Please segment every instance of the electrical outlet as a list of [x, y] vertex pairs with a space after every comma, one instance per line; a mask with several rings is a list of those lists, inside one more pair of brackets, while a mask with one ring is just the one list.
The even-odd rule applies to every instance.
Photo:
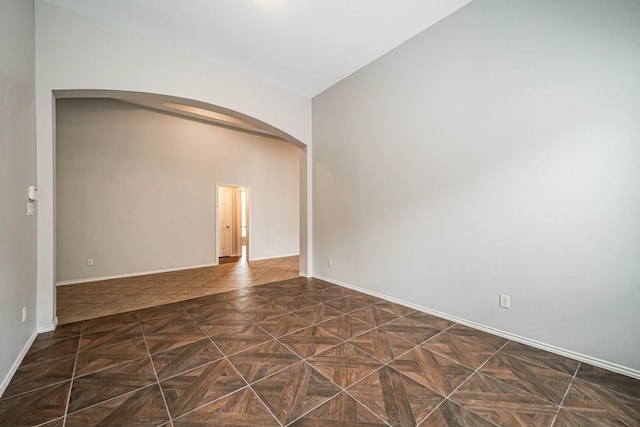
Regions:
[[504, 294], [500, 294], [499, 297], [499, 306], [503, 308], [510, 309], [510, 296]]
[[33, 216], [34, 214], [34, 203], [30, 201], [28, 202], [27, 203], [27, 216]]
[[88, 258], [86, 262], [87, 264], [87, 266], [93, 266], [94, 264], [94, 259], [92, 258]]
[[328, 257], [328, 266], [331, 267], [333, 266], [333, 262], [332, 257]]
[[26, 322], [27, 318], [27, 308], [25, 305], [22, 309], [22, 321], [23, 323]]

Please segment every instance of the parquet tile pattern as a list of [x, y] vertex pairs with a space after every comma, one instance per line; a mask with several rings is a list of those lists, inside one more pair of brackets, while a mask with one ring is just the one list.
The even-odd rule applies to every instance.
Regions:
[[77, 411], [109, 399], [144, 387], [156, 382], [156, 379], [151, 362], [148, 358], [142, 358], [133, 361], [125, 363], [100, 371], [74, 379], [74, 383], [70, 397], [69, 410], [71, 413]]
[[231, 356], [229, 360], [249, 383], [252, 383], [288, 367], [300, 361], [299, 357], [285, 346], [276, 340], [273, 340]]
[[631, 426], [640, 424], [640, 400], [588, 382], [577, 379], [572, 383], [563, 405], [566, 409], [587, 419], [597, 425], [622, 425]]
[[460, 405], [497, 424], [524, 426], [550, 426], [557, 411], [557, 406], [543, 399], [526, 392], [506, 382], [481, 374], [475, 374], [451, 395], [451, 400]]
[[411, 350], [415, 345], [385, 331], [378, 329], [374, 329], [363, 334], [350, 339], [348, 343], [372, 356], [381, 362], [386, 363], [390, 362], [399, 356]]
[[328, 401], [316, 409], [307, 414], [291, 425], [298, 427], [369, 427], [388, 426], [386, 424], [348, 394], [343, 392], [336, 397]]
[[171, 415], [175, 417], [184, 414], [244, 387], [246, 383], [230, 363], [223, 359], [165, 380], [160, 383], [163, 392]]
[[371, 305], [355, 311], [350, 313], [350, 317], [351, 316], [363, 322], [368, 323], [377, 327], [396, 319], [401, 316], [389, 311], [384, 310], [376, 305]]
[[205, 406], [177, 419], [173, 420], [174, 427], [193, 427], [216, 426], [239, 427], [245, 426], [266, 427], [279, 427], [280, 425], [277, 420], [273, 417], [265, 406], [250, 388], [246, 388]]
[[281, 338], [280, 341], [292, 350], [296, 354], [303, 358], [308, 358], [331, 348], [341, 343], [342, 340], [319, 326], [315, 325], [290, 334]]
[[339, 393], [341, 389], [305, 362], [300, 362], [276, 374], [262, 380], [253, 385], [253, 389], [282, 424], [287, 424]]
[[254, 261], [247, 261], [245, 256], [234, 261], [216, 266], [161, 273], [61, 286], [57, 287], [57, 316], [60, 324], [66, 324], [128, 311], [140, 310], [149, 307], [153, 307], [230, 291], [298, 277], [299, 273], [299, 256], [286, 257]]
[[472, 370], [451, 360], [430, 351], [422, 347], [416, 347], [416, 348], [400, 356], [391, 362], [390, 366], [401, 373], [444, 396], [449, 395], [473, 373]]
[[409, 319], [405, 317], [401, 317], [381, 326], [380, 329], [393, 334], [405, 340], [418, 345], [438, 334], [442, 331], [438, 329], [427, 325], [418, 320]]
[[102, 426], [123, 426], [127, 425], [138, 426], [156, 426], [167, 422], [169, 418], [165, 406], [160, 389], [157, 384], [111, 399], [72, 414], [67, 416], [65, 426], [71, 427]]
[[350, 344], [346, 343], [342, 343], [337, 346], [323, 352], [307, 360], [311, 365], [341, 387], [346, 388], [368, 375], [382, 366], [382, 364], [374, 358]]
[[[440, 318], [315, 279], [297, 278], [257, 286], [233, 288], [229, 291], [60, 326], [53, 332], [39, 335], [0, 400], [0, 426], [70, 427], [83, 426], [322, 426], [536, 426], [575, 427], [640, 425], [640, 381], [514, 342]], [[185, 279], [173, 273], [177, 287], [185, 287]], [[203, 273], [198, 280], [207, 281]]]
[[493, 356], [479, 371], [510, 384], [530, 393], [541, 397], [553, 403], [560, 404], [564, 395], [563, 390], [566, 390], [572, 379], [569, 375], [547, 368], [536, 365], [525, 360], [501, 353]]
[[206, 364], [223, 358], [223, 354], [218, 349], [216, 345], [208, 339], [203, 340], [190, 344], [163, 352], [151, 355], [153, 363], [159, 379], [162, 380], [182, 373]]
[[567, 374], [573, 376], [576, 372], [580, 362], [567, 358], [563, 357], [518, 343], [514, 342], [508, 342], [503, 349], [503, 353], [509, 354], [520, 358], [543, 367], [547, 367]]
[[342, 315], [342, 313], [335, 309], [319, 303], [315, 305], [306, 307], [298, 310], [294, 311], [294, 314], [302, 318], [312, 324], [321, 323], [332, 318]]
[[372, 330], [374, 326], [356, 319], [357, 318], [347, 315], [343, 315], [331, 319], [324, 322], [319, 325], [321, 328], [342, 339], [348, 339]]
[[444, 400], [443, 396], [389, 367], [388, 365], [377, 370], [346, 391], [382, 419], [392, 425], [415, 426], [421, 421]]
[[468, 426], [477, 427], [494, 427], [494, 424], [466, 409], [456, 404], [449, 400], [446, 400], [423, 422], [418, 426], [423, 427]]
[[441, 355], [470, 368], [475, 370], [481, 366], [495, 353], [495, 349], [479, 344], [472, 344], [466, 341], [462, 338], [456, 335], [444, 332], [423, 343], [422, 347], [428, 350]]
[[259, 326], [268, 333], [277, 338], [305, 328], [310, 326], [310, 323], [295, 314], [287, 314], [257, 323]]

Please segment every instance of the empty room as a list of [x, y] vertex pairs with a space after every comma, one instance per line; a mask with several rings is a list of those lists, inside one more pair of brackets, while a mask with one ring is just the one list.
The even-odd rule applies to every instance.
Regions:
[[636, 0], [215, 0], [3, 0], [0, 11], [0, 426], [117, 426], [640, 426], [640, 80], [640, 3]]
[[[58, 325], [191, 298], [225, 290], [297, 277], [299, 273], [296, 257], [299, 247], [299, 148], [272, 135], [239, 121], [223, 122], [226, 116], [219, 115], [216, 122], [203, 120], [203, 116], [186, 117], [174, 115], [178, 105], [135, 95], [122, 100], [87, 98], [58, 98], [56, 105], [56, 302]], [[240, 243], [240, 189], [246, 189], [246, 228], [245, 244]], [[163, 105], [174, 107], [165, 111]]]

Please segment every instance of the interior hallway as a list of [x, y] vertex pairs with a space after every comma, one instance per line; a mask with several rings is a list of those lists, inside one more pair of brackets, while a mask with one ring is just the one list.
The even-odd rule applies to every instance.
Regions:
[[299, 256], [286, 257], [246, 262], [246, 257], [228, 259], [235, 262], [221, 262], [219, 266], [201, 268], [84, 283], [57, 287], [57, 310], [58, 324], [65, 324], [108, 315], [136, 310], [262, 284], [299, 277]]

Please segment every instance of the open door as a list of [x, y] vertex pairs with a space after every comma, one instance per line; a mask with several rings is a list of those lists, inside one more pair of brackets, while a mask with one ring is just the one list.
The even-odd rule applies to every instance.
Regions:
[[236, 257], [248, 260], [249, 254], [249, 188], [242, 186], [226, 186], [218, 185], [218, 212], [217, 216], [218, 220], [218, 258]]
[[218, 257], [227, 257], [231, 256], [232, 229], [232, 189], [228, 187], [218, 187], [218, 213], [219, 223], [218, 230], [219, 234], [218, 245]]

